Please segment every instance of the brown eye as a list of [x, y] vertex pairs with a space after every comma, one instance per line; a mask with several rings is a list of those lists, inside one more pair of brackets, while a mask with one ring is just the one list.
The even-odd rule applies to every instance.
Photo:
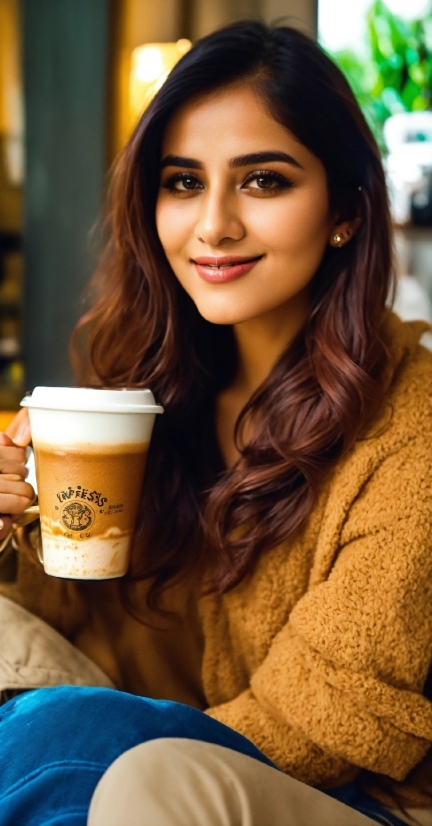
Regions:
[[256, 183], [258, 187], [259, 188], [264, 189], [268, 189], [272, 187], [276, 181], [272, 180], [269, 176], [260, 176], [256, 178], [255, 179]]
[[[193, 189], [195, 188], [197, 183], [197, 179], [192, 177], [193, 176], [185, 176], [177, 183], [181, 183], [184, 189]], [[176, 187], [179, 188], [181, 187]]]
[[182, 193], [201, 189], [203, 188], [202, 184], [196, 176], [189, 173], [176, 173], [168, 178], [162, 185], [162, 187], [172, 192]]
[[292, 187], [292, 183], [282, 175], [276, 172], [269, 170], [265, 170], [263, 171], [256, 171], [250, 174], [245, 181], [243, 187], [252, 191], [258, 191], [277, 192]]

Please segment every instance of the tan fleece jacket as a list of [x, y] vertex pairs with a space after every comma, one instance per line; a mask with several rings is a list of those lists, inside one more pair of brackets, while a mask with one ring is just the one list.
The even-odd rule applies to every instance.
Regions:
[[[282, 769], [302, 781], [323, 787], [339, 785], [353, 778], [361, 767], [400, 781], [421, 760], [432, 745], [432, 704], [422, 693], [432, 659], [432, 354], [417, 344], [425, 325], [418, 323], [403, 324], [393, 317], [391, 323], [395, 370], [391, 390], [379, 420], [338, 465], [303, 529], [292, 540], [261, 557], [252, 575], [224, 597], [207, 596], [200, 603], [205, 645], [202, 676], [209, 709], [206, 713], [246, 735]], [[42, 618], [71, 640], [89, 609], [80, 585], [50, 578], [23, 557], [17, 583], [0, 587], [2, 592]]]

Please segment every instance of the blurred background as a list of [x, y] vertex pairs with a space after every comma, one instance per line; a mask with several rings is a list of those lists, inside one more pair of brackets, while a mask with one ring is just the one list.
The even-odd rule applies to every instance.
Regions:
[[108, 169], [142, 111], [179, 57], [201, 36], [233, 20], [258, 16], [269, 22], [283, 18], [317, 39], [347, 75], [381, 147], [387, 174], [396, 233], [398, 288], [396, 308], [402, 317], [432, 319], [432, 0], [276, 0], [0, 0], [0, 430], [26, 390], [38, 384], [69, 384], [72, 380], [67, 354], [69, 336], [82, 308], [82, 293], [94, 266], [98, 248], [97, 219], [102, 205]]

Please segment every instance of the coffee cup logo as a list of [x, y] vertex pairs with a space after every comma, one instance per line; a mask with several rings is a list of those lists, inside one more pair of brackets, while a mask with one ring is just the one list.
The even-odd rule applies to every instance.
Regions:
[[60, 517], [63, 524], [69, 531], [85, 531], [91, 526], [94, 520], [94, 512], [88, 505], [76, 500], [66, 503], [61, 510]]

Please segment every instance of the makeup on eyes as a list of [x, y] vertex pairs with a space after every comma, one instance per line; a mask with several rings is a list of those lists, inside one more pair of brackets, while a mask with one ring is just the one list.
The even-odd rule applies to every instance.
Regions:
[[[244, 180], [241, 187], [250, 191], [262, 193], [276, 193], [284, 189], [288, 189], [294, 186], [293, 182], [283, 175], [271, 169], [260, 169], [249, 173]], [[165, 179], [161, 184], [162, 188], [181, 194], [204, 189], [204, 186], [198, 177], [188, 172], [177, 172]], [[253, 187], [246, 185], [256, 181], [258, 185]], [[184, 188], [177, 187], [177, 184], [182, 184]], [[257, 182], [261, 182], [262, 186]]]
[[[261, 170], [256, 170], [246, 177], [243, 186], [252, 181], [262, 181], [269, 184], [273, 182], [275, 186], [271, 188], [273, 190], [287, 189], [293, 187], [293, 182], [283, 175], [271, 169], [265, 169]], [[271, 187], [263, 186], [264, 187], [257, 186], [256, 189], [269, 192]]]

